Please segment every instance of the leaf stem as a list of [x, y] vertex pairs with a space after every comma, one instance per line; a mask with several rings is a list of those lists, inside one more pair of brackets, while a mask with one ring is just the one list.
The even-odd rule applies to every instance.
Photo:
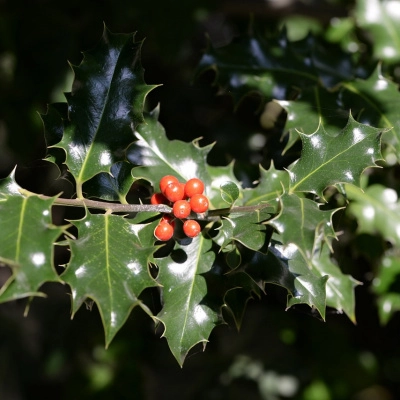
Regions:
[[77, 181], [76, 182], [76, 194], [78, 199], [80, 199], [84, 200], [84, 198], [82, 188], [82, 183]]

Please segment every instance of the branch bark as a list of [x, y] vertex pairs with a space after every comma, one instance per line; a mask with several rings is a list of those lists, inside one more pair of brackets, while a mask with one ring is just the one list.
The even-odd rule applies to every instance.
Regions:
[[[74, 199], [68, 199], [57, 197], [54, 201], [54, 205], [58, 206], [81, 207], [85, 207], [94, 209], [98, 209], [110, 212], [124, 212], [128, 213], [143, 212], [147, 212], [172, 213], [172, 208], [167, 205], [132, 204], [113, 203], [99, 200], [81, 199], [76, 198]], [[253, 206], [242, 206], [227, 208], [211, 210], [203, 214], [198, 214], [192, 213], [191, 218], [195, 219], [212, 221], [221, 219], [224, 216], [234, 213], [245, 213], [260, 210], [268, 206], [267, 202]], [[34, 193], [22, 189], [21, 193], [25, 195], [36, 195]], [[43, 199], [50, 199], [51, 197], [44, 195], [37, 195], [39, 197]]]

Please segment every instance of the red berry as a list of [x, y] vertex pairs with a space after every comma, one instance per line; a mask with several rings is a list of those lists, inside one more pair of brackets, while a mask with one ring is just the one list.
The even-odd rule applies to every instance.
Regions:
[[198, 222], [194, 220], [186, 220], [183, 225], [183, 230], [186, 236], [187, 236], [191, 238], [198, 236], [201, 230], [201, 228]]
[[190, 198], [190, 203], [192, 211], [193, 211], [197, 213], [202, 213], [208, 210], [209, 204], [208, 198], [205, 195], [201, 194], [196, 194]]
[[196, 178], [192, 178], [187, 181], [185, 185], [185, 195], [190, 198], [196, 194], [203, 194], [205, 188], [204, 184], [200, 179]]
[[179, 200], [183, 200], [184, 198], [184, 185], [178, 182], [174, 182], [172, 183], [171, 183], [165, 188], [164, 193], [165, 196], [170, 202], [174, 203]]
[[177, 183], [178, 181], [178, 179], [174, 176], [170, 175], [166, 175], [160, 180], [159, 184], [161, 192], [164, 193], [167, 186], [171, 183]]
[[158, 240], [163, 241], [167, 241], [172, 238], [174, 232], [174, 228], [173, 227], [170, 223], [164, 221], [160, 221], [160, 222], [157, 226], [154, 231], [154, 235]]
[[168, 200], [166, 198], [162, 193], [154, 193], [151, 197], [150, 201], [152, 205], [168, 204]]
[[182, 219], [186, 218], [190, 215], [191, 211], [191, 207], [188, 201], [184, 200], [179, 200], [174, 203], [173, 208], [173, 213], [176, 218]]
[[179, 184], [181, 187], [183, 191], [184, 195], [183, 194], [183, 199], [187, 198], [185, 196], [185, 184], [183, 183], [179, 183]]

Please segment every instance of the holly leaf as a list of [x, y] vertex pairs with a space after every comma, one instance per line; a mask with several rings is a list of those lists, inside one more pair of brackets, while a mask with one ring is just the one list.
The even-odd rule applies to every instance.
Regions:
[[258, 250], [265, 245], [266, 237], [266, 226], [261, 223], [270, 218], [271, 208], [266, 207], [252, 212], [233, 213], [226, 217], [223, 217], [218, 235], [213, 240], [222, 248], [234, 242], [238, 242], [250, 249]]
[[400, 246], [400, 232], [399, 228], [400, 224], [400, 205], [396, 191], [392, 189], [379, 184], [375, 184], [368, 187], [363, 191], [349, 185], [345, 185], [345, 191], [347, 196], [351, 201], [347, 209], [349, 213], [357, 219], [359, 233], [365, 233], [374, 234], [378, 233], [387, 240], [392, 242], [396, 246]]
[[379, 63], [373, 73], [366, 79], [356, 79], [352, 81], [343, 83], [340, 95], [340, 100], [344, 107], [351, 110], [359, 122], [376, 127], [385, 129], [382, 139], [384, 143], [394, 148], [396, 152], [397, 158], [400, 158], [400, 121], [398, 115], [400, 96], [398, 85], [390, 80], [384, 77], [381, 72], [381, 66]]
[[[189, 143], [177, 140], [169, 140], [166, 136], [165, 131], [161, 124], [157, 121], [157, 109], [146, 118], [146, 123], [139, 126], [136, 133], [137, 140], [128, 150], [127, 156], [129, 161], [136, 165], [140, 165], [132, 170], [132, 175], [135, 180], [140, 179], [144, 179], [151, 183], [157, 192], [160, 179], [166, 175], [173, 175], [183, 182], [195, 177], [200, 179], [204, 182], [206, 189], [206, 194], [213, 205], [214, 193], [208, 191], [212, 184], [210, 175], [206, 166], [207, 155], [213, 146], [200, 147], [197, 141]], [[222, 196], [218, 194], [219, 199]]]
[[325, 87], [332, 88], [341, 81], [350, 79], [353, 75], [353, 68], [350, 55], [343, 52], [340, 48], [332, 46], [328, 43], [318, 41], [310, 35], [302, 40], [290, 43], [284, 31], [278, 36], [265, 39], [256, 35], [242, 37], [226, 46], [218, 48], [214, 48], [210, 45], [198, 65], [198, 75], [209, 69], [214, 69], [216, 73], [216, 80], [221, 87], [232, 95], [236, 104], [245, 96], [254, 93], [259, 94], [263, 101], [268, 101], [273, 98], [280, 100], [287, 100], [289, 95], [297, 89], [323, 84]]
[[155, 260], [160, 269], [159, 275], [157, 279], [163, 288], [163, 308], [156, 318], [161, 321], [165, 328], [163, 335], [167, 340], [171, 351], [181, 367], [187, 354], [192, 347], [201, 342], [204, 347], [213, 328], [220, 323], [220, 310], [209, 306], [207, 299], [207, 282], [204, 274], [210, 271], [216, 255], [211, 251], [212, 241], [199, 234], [195, 239], [176, 242], [174, 249], [168, 257], [160, 258]]
[[242, 258], [239, 250], [237, 246], [233, 244], [232, 245], [224, 248], [221, 248], [221, 251], [225, 253], [225, 261], [229, 268], [233, 270], [239, 267], [240, 266], [242, 262]]
[[58, 166], [60, 166], [65, 160], [65, 153], [62, 149], [51, 147], [61, 141], [65, 127], [65, 124], [68, 123], [68, 107], [67, 103], [55, 103], [48, 106], [46, 114], [41, 114], [40, 116], [42, 120], [44, 129], [44, 133], [47, 149], [46, 160], [52, 162]]
[[16, 182], [13, 171], [10, 176], [0, 181], [0, 241], [1, 245], [0, 252], [0, 262], [11, 267], [12, 275], [0, 289], [0, 302], [4, 302], [31, 296], [46, 296], [39, 290], [44, 282], [60, 282], [60, 278], [56, 272], [53, 263], [53, 255], [54, 243], [64, 230], [64, 227], [57, 227], [52, 224], [51, 217], [51, 208], [55, 199], [43, 199], [38, 196], [23, 190]]
[[206, 163], [206, 169], [211, 181], [210, 185], [207, 189], [207, 196], [212, 200], [212, 204], [214, 208], [226, 208], [227, 204], [224, 198], [222, 193], [221, 186], [229, 182], [235, 185], [239, 190], [238, 201], [240, 201], [242, 189], [240, 183], [237, 179], [235, 175], [233, 169], [234, 165], [235, 164], [231, 163], [226, 166], [213, 166]]
[[78, 238], [74, 240], [68, 239], [71, 251], [71, 257], [66, 270], [62, 275], [62, 279], [71, 286], [72, 298], [72, 314], [74, 315], [86, 299], [90, 298], [97, 304], [104, 327], [106, 347], [110, 344], [113, 338], [126, 321], [133, 307], [138, 306], [142, 307], [146, 312], [151, 313], [138, 297], [145, 288], [157, 286], [156, 282], [149, 276], [148, 265], [156, 248], [149, 244], [156, 224], [133, 225], [120, 216], [108, 214], [101, 214], [93, 215], [88, 212], [83, 219], [71, 222], [78, 228]]
[[[266, 54], [265, 50], [260, 39], [252, 37], [243, 37], [227, 46], [219, 48], [215, 48], [209, 45], [206, 52], [203, 56], [199, 63], [197, 74], [200, 75], [209, 69], [216, 70], [216, 77], [219, 85], [233, 96], [236, 105], [242, 98], [250, 93], [257, 93], [269, 99], [277, 96], [274, 96], [274, 86], [277, 86], [270, 71], [276, 63], [270, 54]], [[279, 92], [278, 87], [275, 91]]]
[[47, 150], [46, 160], [52, 162], [57, 165], [61, 165], [65, 160], [65, 153], [60, 149], [50, 147], [60, 142], [63, 136], [66, 121], [68, 121], [68, 103], [54, 103], [47, 106], [47, 110], [46, 114], [40, 114], [43, 124], [44, 137], [46, 142]]
[[350, 114], [349, 122], [340, 133], [334, 136], [327, 133], [321, 124], [317, 131], [310, 135], [299, 133], [303, 144], [301, 158], [288, 170], [290, 177], [289, 194], [296, 192], [309, 192], [314, 193], [324, 199], [323, 192], [325, 188], [341, 183], [350, 183], [359, 187], [362, 172], [369, 167], [376, 166], [375, 162], [381, 158], [380, 147], [380, 136], [382, 130], [358, 123]]
[[326, 304], [326, 283], [329, 277], [327, 275], [320, 277], [312, 270], [312, 266], [305, 260], [302, 254], [295, 245], [289, 244], [284, 246], [278, 245], [274, 247], [278, 252], [275, 253], [281, 263], [287, 264], [290, 272], [296, 275], [294, 282], [295, 289], [293, 293], [290, 293], [288, 300], [288, 308], [296, 304], [307, 304], [311, 307], [315, 307], [323, 319], [325, 320]]
[[126, 197], [133, 183], [133, 178], [131, 173], [133, 165], [126, 161], [122, 161], [114, 164], [111, 166], [110, 173], [102, 173], [98, 174], [88, 181], [83, 186], [83, 191], [86, 193], [87, 197], [94, 197], [109, 201], [118, 201], [122, 203], [126, 203]]
[[314, 86], [302, 88], [295, 100], [275, 100], [280, 106], [284, 108], [287, 113], [287, 117], [284, 130], [289, 136], [284, 152], [286, 152], [299, 138], [298, 131], [307, 134], [311, 132], [315, 132], [318, 128], [319, 124], [322, 124], [328, 133], [334, 133], [339, 129], [343, 129], [347, 122], [348, 118], [348, 112], [339, 108], [338, 101], [338, 94], [335, 92], [331, 92], [322, 87]]
[[397, 2], [393, 1], [365, 0], [358, 0], [356, 3], [355, 14], [358, 25], [362, 28], [366, 29], [373, 41], [373, 52], [375, 59], [393, 63], [400, 61], [400, 34], [398, 27], [400, 20], [400, 15], [398, 11], [398, 6]]
[[336, 237], [332, 222], [332, 216], [339, 209], [333, 210], [320, 210], [319, 204], [309, 199], [293, 195], [283, 194], [280, 198], [281, 206], [281, 210], [278, 216], [269, 222], [279, 233], [282, 242], [286, 244], [292, 243], [296, 245], [298, 249], [303, 255], [304, 258], [311, 261], [317, 246], [319, 245], [320, 237], [330, 245], [332, 239]]
[[323, 246], [320, 252], [315, 253], [312, 262], [314, 271], [322, 277], [329, 276], [326, 285], [326, 302], [327, 306], [332, 307], [340, 312], [344, 312], [354, 324], [356, 322], [355, 313], [355, 301], [354, 288], [362, 283], [359, 282], [349, 275], [343, 274], [338, 266], [333, 261], [330, 255], [330, 251], [327, 246]]
[[238, 198], [240, 193], [238, 186], [233, 182], [231, 181], [225, 181], [227, 182], [222, 183], [220, 187], [222, 200], [223, 199], [231, 207]]
[[118, 161], [123, 161], [125, 157], [125, 150], [134, 140], [132, 127], [143, 121], [143, 106], [146, 95], [155, 86], [146, 85], [143, 78], [143, 69], [140, 62], [140, 54], [142, 42], [134, 42], [134, 35], [113, 34], [105, 28], [101, 42], [91, 52], [84, 52], [84, 58], [80, 65], [72, 67], [75, 74], [75, 78], [71, 93], [66, 94], [68, 105], [68, 122], [65, 126], [62, 139], [55, 147], [64, 149], [66, 156], [65, 162], [76, 181], [78, 192], [82, 184], [101, 172], [110, 173], [111, 166]]
[[[258, 94], [262, 103], [275, 99], [280, 100], [293, 100], [303, 89], [324, 87], [332, 90], [343, 80], [347, 81], [352, 79], [354, 74], [354, 68], [351, 55], [345, 52], [339, 47], [309, 35], [301, 40], [290, 42], [284, 30], [278, 36], [265, 38], [257, 35], [245, 36], [233, 41], [227, 46], [214, 48], [210, 45], [199, 63], [197, 74], [199, 75], [210, 69], [215, 70], [215, 80], [222, 89], [231, 94], [236, 105], [246, 96]], [[318, 108], [318, 103], [312, 103]]]
[[43, 124], [44, 130], [44, 134], [47, 146], [51, 146], [56, 144], [61, 141], [65, 127], [64, 125], [64, 121], [68, 121], [68, 103], [55, 103], [48, 105], [46, 114], [40, 114]]
[[287, 308], [297, 304], [307, 304], [317, 310], [323, 319], [325, 319], [326, 305], [326, 283], [328, 279], [328, 275], [322, 276], [314, 271], [311, 263], [304, 258], [302, 254], [294, 244], [282, 245], [274, 239], [273, 239], [266, 255], [259, 252], [254, 252], [249, 260], [245, 271], [256, 281], [275, 284], [285, 287], [288, 292]]
[[279, 202], [279, 196], [283, 193], [284, 189], [289, 187], [289, 176], [287, 171], [280, 170], [276, 170], [272, 163], [270, 167], [267, 171], [260, 165], [260, 177], [258, 181], [258, 185], [254, 188], [243, 190], [243, 204], [247, 206], [257, 205], [263, 202], [267, 203], [277, 209]]
[[241, 271], [228, 274], [227, 279], [227, 286], [231, 287], [227, 291], [224, 297], [224, 306], [231, 314], [235, 322], [237, 329], [239, 330], [241, 326], [248, 301], [254, 298], [254, 296], [261, 298], [261, 289], [251, 277], [246, 273]]

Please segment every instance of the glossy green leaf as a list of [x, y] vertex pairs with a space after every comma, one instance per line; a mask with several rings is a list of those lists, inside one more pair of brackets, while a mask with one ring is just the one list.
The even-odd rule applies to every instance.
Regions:
[[333, 48], [328, 43], [320, 42], [310, 35], [302, 40], [294, 42], [288, 41], [284, 31], [282, 34], [269, 40], [253, 35], [241, 38], [224, 47], [218, 48], [209, 47], [206, 53], [200, 61], [198, 69], [198, 74], [213, 68], [216, 72], [216, 82], [233, 96], [235, 103], [239, 102], [242, 98], [250, 93], [258, 93], [265, 102], [274, 98], [280, 100], [288, 100], [290, 95], [300, 88], [322, 85], [329, 88], [333, 87], [343, 80], [350, 80], [354, 74], [350, 56], [337, 48]]
[[400, 205], [396, 191], [392, 189], [379, 184], [375, 184], [370, 186], [363, 191], [349, 185], [345, 187], [347, 196], [351, 201], [347, 211], [357, 218], [358, 228], [359, 232], [374, 234], [378, 233], [383, 236], [386, 240], [391, 241], [395, 246], [400, 246]]
[[109, 201], [119, 201], [122, 203], [126, 203], [126, 197], [133, 183], [133, 178], [131, 173], [133, 165], [126, 161], [122, 161], [114, 164], [111, 166], [110, 173], [102, 173], [98, 174], [88, 181], [83, 186], [83, 191], [87, 197], [94, 197]]
[[342, 273], [340, 269], [330, 257], [330, 251], [327, 246], [323, 246], [322, 250], [314, 255], [312, 262], [314, 272], [322, 277], [325, 276], [329, 276], [326, 285], [326, 302], [327, 306], [332, 307], [340, 312], [344, 312], [354, 324], [356, 322], [355, 313], [355, 299], [354, 288], [361, 283], [359, 282], [349, 275]]
[[277, 207], [279, 203], [279, 196], [283, 193], [284, 189], [289, 187], [289, 174], [284, 170], [276, 170], [273, 164], [268, 170], [266, 170], [260, 166], [260, 177], [258, 181], [258, 185], [254, 188], [250, 189], [245, 189], [243, 192], [243, 204], [248, 206], [260, 204], [264, 202]]
[[241, 264], [242, 262], [242, 258], [240, 252], [237, 247], [233, 244], [232, 243], [232, 248], [226, 251], [225, 250], [230, 247], [228, 246], [226, 247], [221, 249], [225, 254], [225, 260], [230, 269], [234, 269], [238, 268]]
[[224, 297], [224, 306], [231, 314], [235, 322], [237, 329], [240, 329], [243, 319], [248, 301], [256, 297], [260, 298], [261, 294], [261, 289], [251, 277], [246, 272], [238, 272], [236, 273], [228, 274], [227, 278], [230, 289], [228, 289]]
[[165, 329], [163, 335], [167, 340], [171, 351], [181, 366], [187, 354], [192, 347], [199, 343], [206, 345], [211, 331], [220, 321], [220, 310], [210, 307], [207, 301], [207, 282], [204, 274], [210, 271], [216, 255], [211, 251], [212, 241], [202, 235], [193, 239], [177, 242], [173, 251], [168, 257], [155, 260], [160, 269], [158, 281], [163, 287], [162, 297], [163, 301], [163, 308], [157, 317], [163, 324]]
[[51, 207], [54, 202], [54, 198], [44, 200], [33, 194], [22, 195], [19, 187], [14, 178], [14, 172], [9, 177], [0, 181], [0, 262], [11, 267], [12, 275], [0, 289], [0, 303], [21, 298], [33, 296], [45, 296], [39, 290], [44, 282], [61, 282], [56, 272], [53, 263], [53, 257], [54, 243], [64, 230], [64, 228], [53, 226], [51, 219]]
[[302, 254], [295, 245], [291, 244], [284, 246], [275, 246], [275, 249], [279, 251], [280, 262], [288, 264], [290, 272], [296, 275], [296, 279], [294, 281], [295, 290], [288, 299], [288, 308], [296, 304], [307, 304], [313, 307], [315, 307], [323, 319], [325, 319], [326, 297], [326, 283], [329, 278], [327, 275], [323, 276], [316, 274], [311, 265], [303, 258]]
[[68, 122], [68, 103], [53, 103], [48, 106], [46, 114], [42, 114], [41, 117], [43, 123], [45, 140], [48, 147], [56, 144], [61, 141], [65, 127], [63, 123]]
[[61, 141], [65, 128], [65, 124], [68, 124], [68, 107], [67, 103], [55, 103], [48, 106], [47, 113], [41, 115], [44, 128], [44, 133], [47, 149], [46, 160], [54, 163], [59, 166], [65, 161], [65, 152], [58, 148], [51, 147]]
[[281, 205], [281, 210], [278, 216], [269, 222], [279, 233], [282, 242], [286, 244], [292, 243], [296, 245], [298, 249], [303, 255], [304, 259], [311, 260], [318, 245], [320, 236], [329, 243], [336, 237], [332, 222], [333, 213], [338, 210], [320, 210], [318, 203], [306, 198], [302, 198], [295, 195], [283, 194], [280, 199]]
[[288, 308], [296, 304], [307, 304], [311, 307], [315, 307], [324, 320], [325, 319], [326, 297], [326, 284], [328, 276], [321, 276], [318, 272], [313, 270], [312, 264], [303, 257], [301, 253], [294, 244], [289, 244], [284, 246], [273, 240], [266, 255], [259, 252], [254, 252], [252, 256], [248, 261], [248, 265], [246, 269], [250, 276], [257, 281], [276, 284], [286, 288], [288, 292], [288, 300], [287, 304]]
[[275, 83], [272, 74], [269, 70], [273, 68], [275, 62], [272, 58], [267, 56], [259, 41], [253, 37], [246, 37], [225, 47], [216, 49], [210, 46], [200, 61], [198, 68], [198, 75], [209, 69], [214, 69], [220, 86], [231, 93], [236, 103], [237, 103], [250, 92], [255, 92], [269, 99], [273, 97]]
[[289, 170], [290, 180], [289, 194], [298, 191], [315, 193], [323, 199], [323, 190], [329, 186], [343, 183], [360, 184], [360, 176], [365, 169], [376, 165], [375, 162], [381, 158], [380, 147], [380, 135], [382, 130], [358, 123], [350, 116], [348, 123], [340, 133], [334, 136], [327, 133], [321, 124], [317, 131], [310, 135], [300, 134], [303, 145], [301, 157]]
[[233, 169], [234, 165], [235, 164], [231, 163], [226, 166], [213, 166], [206, 163], [206, 169], [211, 181], [210, 185], [207, 189], [207, 196], [212, 200], [212, 204], [214, 208], [226, 208], [227, 204], [223, 198], [221, 190], [221, 186], [227, 182], [233, 182], [239, 190], [239, 195], [238, 202], [240, 202], [242, 189], [240, 183], [237, 179], [235, 175]]
[[240, 193], [238, 187], [235, 183], [231, 181], [228, 181], [223, 183], [220, 187], [221, 191], [221, 196], [224, 201], [231, 207], [238, 198]]
[[302, 89], [296, 99], [291, 101], [281, 100], [275, 100], [287, 111], [287, 118], [285, 126], [285, 130], [289, 135], [289, 139], [285, 149], [286, 150], [292, 146], [295, 141], [299, 138], [298, 132], [309, 134], [316, 131], [321, 123], [328, 133], [334, 133], [339, 129], [343, 129], [347, 123], [348, 119], [348, 112], [344, 110], [340, 109], [338, 102], [338, 96], [336, 92], [329, 92], [324, 88], [316, 86], [310, 86]]
[[384, 1], [374, 0], [358, 0], [356, 3], [355, 14], [358, 25], [362, 28], [366, 29], [370, 35], [373, 45], [373, 49], [374, 57], [378, 60], [385, 60], [386, 62], [395, 63], [400, 61], [400, 31], [399, 27], [400, 21], [399, 5], [397, 1], [389, 0]]
[[230, 214], [222, 219], [218, 235], [213, 240], [222, 248], [233, 242], [238, 242], [250, 249], [258, 250], [265, 245], [266, 237], [266, 225], [260, 224], [270, 218], [271, 208], [265, 206], [265, 208], [251, 212], [235, 213]]
[[62, 275], [62, 279], [71, 286], [72, 298], [72, 311], [74, 315], [87, 298], [94, 300], [98, 307], [104, 327], [106, 346], [108, 346], [119, 329], [123, 326], [133, 307], [139, 306], [148, 311], [139, 298], [142, 291], [146, 288], [158, 285], [151, 277], [148, 270], [148, 265], [156, 248], [152, 245], [149, 239], [153, 232], [155, 225], [132, 225], [126, 219], [119, 216], [108, 214], [101, 214], [93, 215], [88, 212], [82, 220], [72, 221], [79, 231], [77, 240], [68, 239], [71, 250], [71, 258], [66, 270]]
[[146, 96], [153, 87], [145, 84], [143, 77], [143, 69], [140, 62], [141, 42], [134, 42], [134, 35], [112, 34], [105, 28], [101, 42], [92, 50], [84, 53], [84, 58], [81, 64], [73, 67], [75, 78], [71, 93], [66, 95], [68, 104], [68, 123], [65, 127], [62, 140], [53, 146], [64, 149], [66, 156], [66, 163], [77, 184], [79, 195], [79, 189], [82, 184], [99, 173], [109, 173], [112, 165], [125, 159], [125, 150], [135, 139], [131, 128], [143, 121], [143, 104]]
[[366, 79], [357, 79], [350, 82], [343, 83], [341, 92], [340, 99], [344, 107], [351, 110], [359, 122], [376, 127], [384, 128], [388, 131], [383, 134], [382, 139], [384, 143], [392, 146], [395, 150], [398, 160], [400, 157], [400, 128], [399, 109], [400, 95], [398, 85], [383, 76], [381, 72], [381, 67], [379, 64], [372, 74]]
[[245, 266], [245, 270], [259, 286], [263, 287], [266, 283], [279, 285], [284, 288], [290, 293], [295, 293], [296, 289], [294, 283], [296, 277], [289, 269], [287, 263], [282, 263], [279, 251], [275, 249], [276, 241], [272, 241], [267, 253], [265, 254], [261, 252], [254, 251], [247, 254], [243, 254], [243, 265]]
[[146, 123], [139, 126], [136, 135], [138, 139], [128, 150], [128, 158], [130, 162], [136, 165], [141, 165], [132, 170], [132, 174], [135, 180], [140, 179], [144, 179], [151, 183], [155, 191], [159, 190], [159, 182], [162, 177], [166, 175], [172, 175], [177, 177], [180, 181], [184, 182], [194, 177], [201, 179], [204, 183], [206, 188], [205, 193], [209, 198], [210, 201], [213, 205], [213, 194], [209, 193], [208, 189], [211, 185], [211, 178], [206, 167], [206, 158], [212, 146], [200, 147], [197, 142], [188, 143], [177, 140], [169, 140], [166, 135], [163, 127], [157, 120], [157, 113], [153, 112], [146, 120]]

